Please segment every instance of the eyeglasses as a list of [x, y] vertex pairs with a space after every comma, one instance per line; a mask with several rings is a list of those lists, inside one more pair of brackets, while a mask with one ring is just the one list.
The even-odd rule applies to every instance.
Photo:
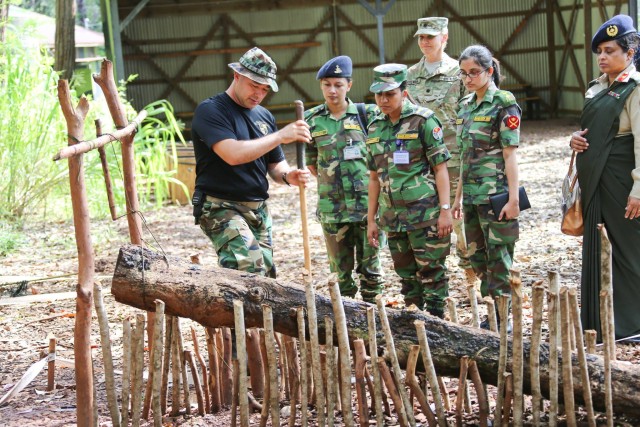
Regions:
[[484, 69], [481, 71], [475, 71], [468, 73], [467, 73], [463, 71], [462, 70], [458, 72], [458, 76], [462, 79], [471, 78], [469, 79], [474, 79], [481, 75], [483, 73], [487, 71], [489, 69]]

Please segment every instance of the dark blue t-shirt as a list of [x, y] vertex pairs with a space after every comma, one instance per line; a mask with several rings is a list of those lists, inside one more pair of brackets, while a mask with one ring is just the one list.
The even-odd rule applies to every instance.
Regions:
[[267, 199], [269, 186], [267, 176], [269, 164], [278, 163], [286, 159], [280, 145], [253, 162], [235, 166], [229, 165], [211, 149], [217, 142], [227, 139], [242, 140], [251, 140], [262, 137], [277, 130], [273, 115], [263, 107], [259, 106], [252, 109], [243, 108], [231, 99], [227, 93], [223, 92], [204, 101], [196, 108], [192, 124], [192, 133], [196, 164], [196, 190], [200, 190], [209, 195], [227, 200], [240, 201], [259, 201]]

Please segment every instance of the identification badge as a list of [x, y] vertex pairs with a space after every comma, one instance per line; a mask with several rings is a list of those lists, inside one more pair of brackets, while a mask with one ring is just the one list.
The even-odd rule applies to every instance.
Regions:
[[404, 165], [409, 164], [409, 152], [405, 150], [398, 150], [393, 153], [393, 160], [396, 165]]
[[348, 146], [343, 149], [344, 159], [346, 160], [361, 159], [362, 157], [361, 151], [358, 146]]

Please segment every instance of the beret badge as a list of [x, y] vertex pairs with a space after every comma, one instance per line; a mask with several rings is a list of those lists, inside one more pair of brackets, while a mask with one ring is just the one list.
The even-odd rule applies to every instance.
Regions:
[[615, 25], [611, 25], [607, 27], [606, 31], [607, 35], [611, 37], [615, 37], [618, 33], [618, 27]]

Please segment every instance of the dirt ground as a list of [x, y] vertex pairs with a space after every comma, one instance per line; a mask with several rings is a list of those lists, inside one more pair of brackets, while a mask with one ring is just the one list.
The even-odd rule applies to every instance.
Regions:
[[[18, 290], [18, 285], [0, 285], [0, 396], [4, 395], [21, 377], [31, 365], [41, 359], [48, 346], [50, 333], [58, 339], [58, 359], [73, 360], [74, 297], [77, 266], [73, 223], [30, 223], [25, 230], [26, 243], [15, 252], [1, 259], [0, 284], [29, 280], [18, 297], [10, 298], [10, 293]], [[522, 213], [520, 239], [516, 247], [515, 268], [520, 270], [525, 294], [525, 326], [530, 329], [530, 286], [540, 280], [546, 285], [549, 271], [559, 271], [562, 286], [579, 287], [581, 248], [582, 239], [560, 234], [559, 188], [569, 162], [568, 134], [577, 128], [577, 123], [565, 120], [524, 122], [519, 153], [520, 177], [533, 207]], [[47, 376], [46, 368], [21, 392], [0, 408], [0, 426], [75, 426], [76, 394], [73, 369], [61, 367], [56, 372], [56, 389], [46, 393]], [[198, 253], [203, 265], [215, 265], [216, 257], [209, 241], [193, 223], [190, 206], [170, 206], [161, 210], [145, 212], [145, 244], [172, 255], [184, 257]], [[110, 320], [111, 343], [117, 371], [122, 369], [122, 320], [140, 311], [115, 302], [109, 291], [110, 281], [119, 248], [128, 242], [126, 219], [115, 221], [93, 220], [92, 233], [96, 261], [96, 274], [104, 289], [105, 304]], [[269, 202], [274, 221], [274, 257], [277, 263], [279, 280], [299, 282], [303, 261], [298, 189], [273, 185]], [[326, 281], [329, 271], [320, 227], [313, 214], [316, 197], [315, 187], [307, 190], [313, 274], [318, 292], [327, 292]], [[105, 383], [97, 322], [93, 322], [92, 339], [100, 426], [112, 426], [106, 404]], [[457, 267], [454, 255], [448, 261], [450, 277], [450, 293], [458, 302], [461, 323], [471, 323], [463, 272]], [[165, 425], [229, 426], [229, 410], [216, 415], [167, 419]], [[398, 278], [393, 271], [389, 254], [385, 249], [383, 259], [387, 282], [387, 298], [394, 305], [402, 306]], [[640, 364], [640, 346], [620, 344], [617, 351], [619, 360]], [[619, 416], [615, 423], [622, 425], [640, 425]], [[294, 151], [287, 147], [288, 162], [295, 164]], [[187, 319], [182, 319], [183, 332], [193, 323]], [[120, 389], [122, 375], [116, 374], [116, 386]], [[467, 425], [473, 425], [475, 418], [470, 415]], [[186, 347], [192, 345], [189, 337], [185, 342]], [[258, 425], [254, 414], [251, 425]]]

